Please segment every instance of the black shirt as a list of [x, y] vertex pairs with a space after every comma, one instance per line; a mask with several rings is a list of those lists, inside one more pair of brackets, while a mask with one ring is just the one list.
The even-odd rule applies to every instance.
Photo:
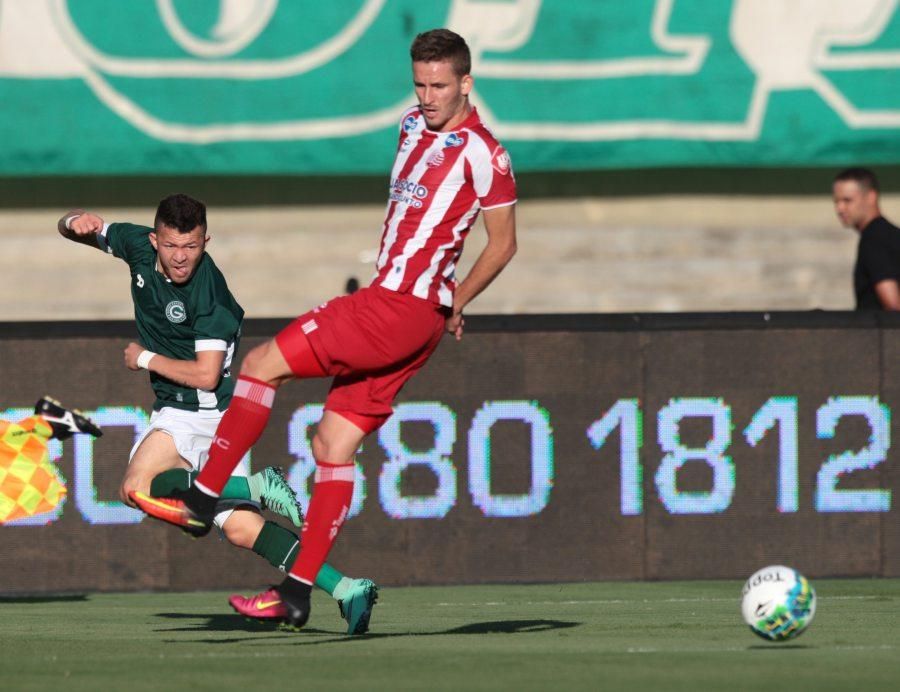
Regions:
[[900, 230], [883, 217], [877, 217], [861, 231], [854, 274], [854, 285], [857, 310], [878, 310], [883, 308], [875, 291], [875, 285], [882, 280], [893, 279], [900, 282]]

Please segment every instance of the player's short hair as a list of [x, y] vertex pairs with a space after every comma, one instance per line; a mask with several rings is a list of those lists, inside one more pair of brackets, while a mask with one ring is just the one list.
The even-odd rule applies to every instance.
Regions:
[[187, 233], [200, 225], [205, 231], [207, 227], [206, 208], [204, 203], [187, 195], [179, 193], [165, 197], [158, 205], [154, 222], [154, 228], [158, 228], [162, 225], [177, 230], [182, 233]]
[[451, 62], [455, 74], [460, 77], [470, 74], [471, 70], [471, 56], [469, 48], [464, 39], [459, 35], [447, 29], [440, 28], [424, 32], [417, 35], [410, 48], [410, 55], [413, 62], [436, 62], [447, 61]]
[[880, 190], [878, 180], [874, 173], [868, 169], [860, 167], [851, 167], [842, 171], [835, 176], [834, 182], [855, 181], [863, 190], [874, 190], [877, 194]]

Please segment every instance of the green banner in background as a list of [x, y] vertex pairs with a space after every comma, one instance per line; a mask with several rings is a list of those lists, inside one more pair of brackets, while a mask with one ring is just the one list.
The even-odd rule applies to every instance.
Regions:
[[414, 103], [407, 47], [417, 32], [446, 25], [464, 34], [473, 50], [476, 104], [511, 152], [518, 171], [663, 167], [817, 166], [900, 163], [900, 0], [431, 0], [342, 0], [338, 4], [296, 0], [0, 0], [0, 175], [163, 174], [385, 174], [391, 161], [400, 111]]

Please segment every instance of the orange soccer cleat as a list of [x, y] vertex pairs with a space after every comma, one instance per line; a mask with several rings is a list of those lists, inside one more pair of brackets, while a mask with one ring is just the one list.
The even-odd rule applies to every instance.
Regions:
[[180, 496], [176, 496], [155, 498], [138, 491], [131, 491], [129, 496], [137, 507], [153, 518], [175, 525], [192, 536], [197, 537], [206, 535], [212, 526], [213, 516], [200, 513], [191, 508]]

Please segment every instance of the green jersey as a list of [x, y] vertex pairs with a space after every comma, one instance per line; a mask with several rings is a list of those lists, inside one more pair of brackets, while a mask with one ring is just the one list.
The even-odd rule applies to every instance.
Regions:
[[188, 388], [154, 373], [149, 374], [156, 398], [154, 411], [166, 406], [190, 411], [205, 410], [226, 410], [235, 386], [229, 368], [239, 342], [243, 310], [232, 295], [222, 274], [208, 254], [204, 253], [191, 279], [183, 284], [173, 284], [157, 267], [157, 253], [149, 241], [152, 228], [126, 223], [108, 224], [97, 238], [101, 248], [126, 262], [130, 266], [132, 296], [138, 333], [145, 348], [170, 358], [181, 360], [194, 360], [198, 351], [220, 350], [225, 353], [222, 376], [215, 390], [209, 391]]

